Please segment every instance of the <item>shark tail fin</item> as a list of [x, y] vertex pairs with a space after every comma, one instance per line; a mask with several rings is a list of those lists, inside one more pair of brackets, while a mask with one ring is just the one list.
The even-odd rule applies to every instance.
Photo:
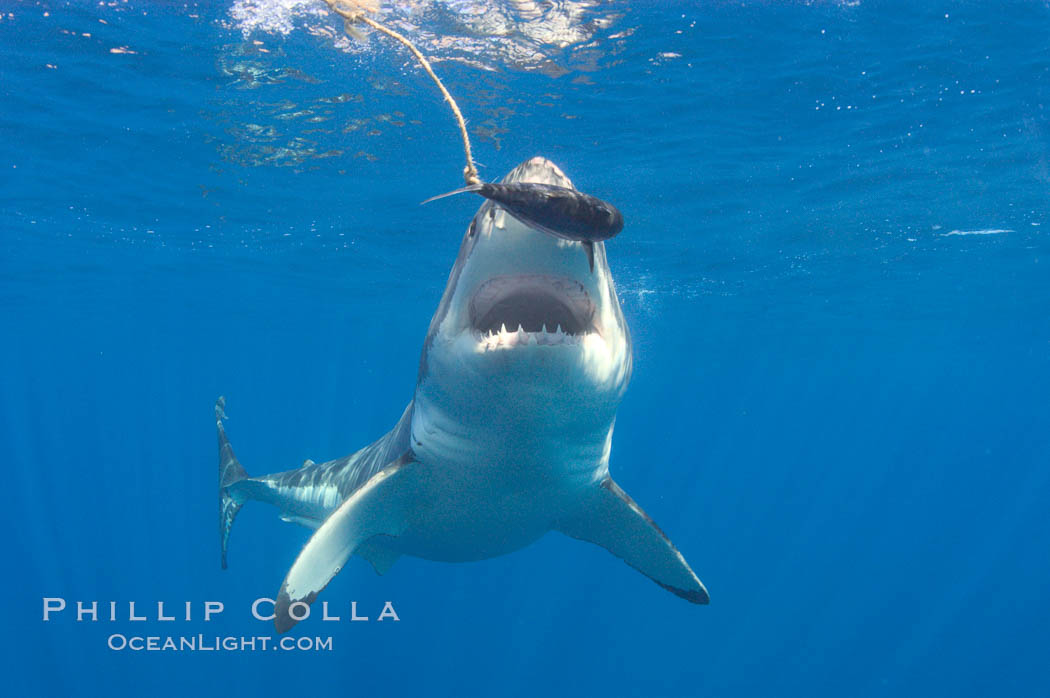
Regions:
[[221, 563], [222, 569], [227, 569], [227, 549], [230, 532], [235, 518], [247, 497], [230, 491], [233, 485], [248, 478], [247, 473], [236, 457], [224, 431], [223, 420], [227, 418], [224, 411], [225, 403], [224, 397], [220, 396], [216, 402], [215, 409], [218, 437], [219, 465], [219, 476]]
[[482, 184], [472, 184], [446, 193], [434, 196], [422, 201], [420, 205], [423, 205], [436, 200], [462, 193], [471, 192], [480, 192], [483, 186]]

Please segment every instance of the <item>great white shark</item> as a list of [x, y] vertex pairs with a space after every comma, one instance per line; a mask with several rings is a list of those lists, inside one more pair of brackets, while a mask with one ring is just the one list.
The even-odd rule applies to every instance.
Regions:
[[[488, 199], [471, 221], [424, 342], [414, 396], [389, 434], [345, 458], [251, 478], [237, 459], [224, 431], [224, 398], [217, 402], [222, 567], [226, 567], [228, 539], [235, 516], [248, 499], [275, 504], [283, 518], [316, 529], [285, 577], [275, 603], [275, 626], [280, 633], [290, 629], [354, 553], [364, 558], [382, 575], [402, 555], [452, 562], [480, 560], [519, 550], [553, 530], [603, 547], [669, 591], [695, 604], [708, 604], [708, 592], [678, 550], [650, 518], [610, 477], [609, 465], [614, 419], [632, 372], [631, 342], [602, 242], [584, 243], [555, 237], [522, 222]], [[503, 184], [534, 183], [574, 188], [569, 179], [550, 161], [537, 157], [522, 163], [503, 179]]]

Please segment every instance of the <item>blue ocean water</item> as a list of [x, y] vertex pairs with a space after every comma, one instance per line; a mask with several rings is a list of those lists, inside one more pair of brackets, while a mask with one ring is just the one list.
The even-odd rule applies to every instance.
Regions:
[[[260, 504], [246, 506], [232, 535], [229, 571], [219, 570], [213, 400], [226, 395], [230, 439], [252, 474], [345, 455], [385, 433], [412, 395], [421, 343], [476, 200], [464, 197], [422, 207], [417, 202], [458, 185], [463, 156], [447, 108], [402, 50], [376, 38], [345, 46], [318, 1], [159, 5], [137, 1], [2, 3], [0, 18], [0, 453], [6, 476], [4, 681], [7, 695], [615, 695], [1048, 696], [1050, 556], [1050, 241], [1050, 10], [1044, 2], [815, 2], [415, 3], [386, 11], [427, 48], [469, 120], [483, 177], [493, 180], [533, 154], [554, 159], [582, 189], [616, 203], [628, 224], [607, 250], [634, 341], [634, 377], [616, 423], [611, 472], [672, 538], [712, 593], [709, 607], [690, 606], [600, 549], [554, 534], [511, 556], [458, 566], [404, 558], [383, 578], [356, 557], [325, 592], [343, 622], [304, 621], [296, 635], [333, 637], [332, 652], [132, 652], [107, 649], [110, 635], [272, 635], [271, 625], [251, 619], [251, 600], [272, 595], [309, 534]], [[76, 621], [71, 610], [43, 623], [42, 598], [193, 605], [193, 621]], [[400, 622], [373, 622], [384, 600], [394, 601]], [[225, 612], [203, 623], [204, 601], [223, 601]], [[372, 622], [347, 622], [350, 599]]]

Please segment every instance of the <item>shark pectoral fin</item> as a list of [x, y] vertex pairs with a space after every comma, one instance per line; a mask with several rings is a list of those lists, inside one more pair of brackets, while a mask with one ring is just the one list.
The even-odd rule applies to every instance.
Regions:
[[305, 616], [297, 603], [311, 604], [361, 544], [374, 536], [381, 534], [396, 536], [403, 531], [415, 491], [415, 462], [407, 455], [376, 473], [329, 516], [305, 545], [285, 578], [275, 603], [275, 625], [278, 632], [286, 632]]
[[709, 601], [707, 590], [672, 543], [643, 510], [610, 478], [606, 478], [595, 489], [575, 516], [559, 522], [555, 528], [565, 534], [603, 547], [666, 589], [693, 603], [706, 605]]
[[385, 575], [400, 556], [400, 553], [383, 544], [381, 539], [385, 536], [376, 536], [361, 544], [355, 552], [370, 563], [378, 575]]

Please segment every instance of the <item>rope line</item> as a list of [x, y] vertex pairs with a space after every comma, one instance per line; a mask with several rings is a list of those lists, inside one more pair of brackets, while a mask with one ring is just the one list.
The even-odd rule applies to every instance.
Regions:
[[469, 185], [481, 183], [472, 156], [472, 151], [464, 118], [456, 102], [432, 68], [428, 60], [408, 38], [367, 16], [362, 9], [348, 6], [348, 0], [325, 0], [332, 11], [344, 18], [348, 28], [350, 23], [363, 22], [374, 29], [400, 42], [410, 50], [426, 72], [434, 82], [451, 108], [457, 122], [462, 139], [466, 158], [466, 165], [463, 171], [464, 181]]

